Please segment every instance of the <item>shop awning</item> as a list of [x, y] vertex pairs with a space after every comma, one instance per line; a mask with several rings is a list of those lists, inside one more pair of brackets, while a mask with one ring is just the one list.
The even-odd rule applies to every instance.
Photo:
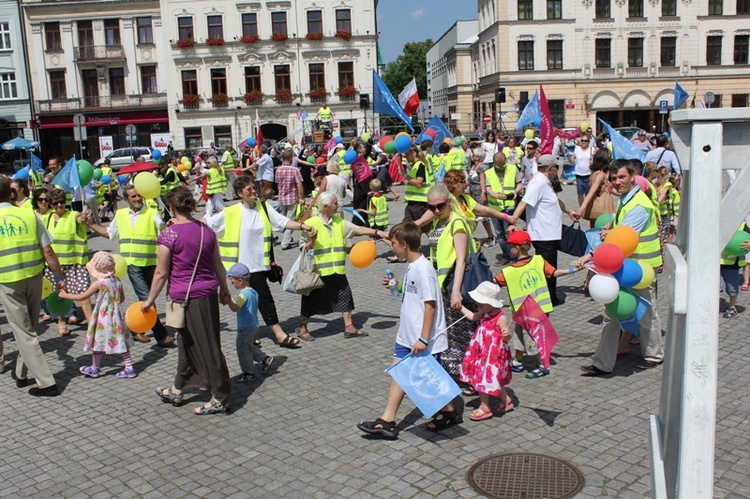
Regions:
[[[142, 111], [111, 113], [98, 115], [82, 113], [87, 118], [84, 126], [91, 127], [99, 127], [134, 124], [169, 123], [168, 111], [164, 111]], [[65, 115], [61, 116], [39, 117], [40, 129], [65, 128], [74, 128], [73, 115]]]

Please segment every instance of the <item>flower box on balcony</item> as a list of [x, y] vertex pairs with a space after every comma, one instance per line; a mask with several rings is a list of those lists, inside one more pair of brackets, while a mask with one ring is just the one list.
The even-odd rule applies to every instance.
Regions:
[[263, 98], [263, 93], [259, 91], [256, 90], [245, 93], [243, 98], [247, 105], [254, 103], [260, 103]]
[[215, 93], [217, 94], [213, 94], [211, 99], [214, 106], [215, 107], [226, 107], [226, 106], [228, 102], [228, 98], [227, 94], [223, 93]]
[[252, 43], [256, 43], [260, 41], [260, 37], [256, 35], [246, 35], [248, 36], [244, 36], [241, 40], [242, 43], [248, 44]]
[[292, 98], [292, 94], [290, 90], [286, 89], [279, 89], [278, 91], [277, 89], [275, 96], [277, 100], [288, 100]]
[[200, 96], [196, 94], [184, 94], [182, 101], [183, 106], [187, 108], [193, 108], [198, 107], [200, 100]]
[[193, 39], [189, 38], [187, 39], [181, 39], [177, 41], [176, 45], [180, 48], [192, 48], [195, 46], [195, 42]]
[[211, 46], [221, 46], [225, 44], [225, 42], [222, 38], [216, 37], [212, 38], [208, 38], [206, 41], [206, 45]]
[[334, 36], [339, 38], [345, 41], [349, 41], [352, 37], [351, 33], [345, 30], [338, 30], [335, 34]]
[[288, 35], [281, 33], [274, 32], [271, 37], [271, 40], [278, 42], [283, 42], [288, 39]]
[[314, 41], [318, 41], [322, 40], [324, 34], [320, 33], [308, 33], [306, 36], [307, 40]]
[[353, 86], [349, 85], [348, 86], [340, 87], [338, 94], [341, 97], [352, 97], [356, 95], [357, 91]]
[[312, 99], [324, 99], [327, 95], [327, 91], [323, 88], [315, 88], [317, 89], [312, 89], [309, 93], [309, 97]]

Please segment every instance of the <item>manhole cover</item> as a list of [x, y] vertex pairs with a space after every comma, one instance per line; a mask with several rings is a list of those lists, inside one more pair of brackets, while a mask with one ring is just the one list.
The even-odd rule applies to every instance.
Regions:
[[583, 488], [584, 480], [582, 473], [573, 465], [557, 458], [533, 453], [506, 453], [487, 457], [474, 464], [467, 473], [467, 482], [478, 492], [489, 497], [501, 499], [562, 499], [572, 497]]

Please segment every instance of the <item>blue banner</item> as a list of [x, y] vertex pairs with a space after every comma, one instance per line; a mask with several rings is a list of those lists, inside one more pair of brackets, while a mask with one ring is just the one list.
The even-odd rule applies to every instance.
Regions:
[[42, 160], [34, 154], [32, 152], [31, 157], [31, 166], [33, 170], [43, 174], [47, 173], [46, 172], [42, 166]]
[[[429, 140], [433, 141], [433, 147], [432, 152], [437, 155], [439, 147], [446, 137], [452, 140], [453, 136], [442, 121], [438, 116], [433, 116], [423, 132], [417, 137], [416, 142], [417, 146], [424, 140]], [[427, 130], [433, 130], [435, 133], [435, 137], [433, 140], [432, 136], [426, 133]]]
[[76, 187], [81, 187], [81, 184], [78, 169], [76, 162], [75, 156], [68, 160], [65, 165], [53, 179], [51, 184], [58, 186], [64, 190], [72, 193]]
[[414, 357], [408, 355], [396, 363], [389, 367], [387, 371], [423, 414], [426, 418], [430, 418], [460, 394], [460, 388], [432, 355], [419, 355]]
[[652, 304], [650, 302], [635, 292], [631, 291], [631, 293], [636, 297], [636, 310], [633, 316], [627, 319], [621, 320], [619, 322], [622, 330], [630, 332], [635, 336], [639, 336], [639, 323], [648, 308]]
[[526, 126], [532, 124], [535, 126], [539, 126], [541, 122], [541, 111], [538, 91], [536, 91], [533, 97], [529, 100], [524, 109], [515, 126], [515, 130], [519, 130]]
[[674, 103], [673, 108], [674, 110], [679, 109], [680, 106], [688, 100], [689, 94], [681, 87], [675, 78], [674, 99]]
[[637, 147], [608, 124], [599, 118], [598, 120], [604, 127], [606, 132], [609, 136], [613, 147], [613, 159], [638, 159], [643, 162], [645, 158], [645, 153], [637, 148]]
[[411, 118], [406, 115], [396, 99], [393, 96], [383, 81], [373, 68], [373, 111], [378, 113], [390, 115], [397, 117], [403, 121], [412, 134], [414, 130], [411, 124]]

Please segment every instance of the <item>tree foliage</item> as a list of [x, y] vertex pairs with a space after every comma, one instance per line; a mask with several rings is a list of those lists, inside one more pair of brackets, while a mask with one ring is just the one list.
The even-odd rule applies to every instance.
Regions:
[[396, 58], [396, 60], [387, 64], [383, 72], [382, 77], [384, 81], [393, 94], [397, 96], [414, 76], [416, 79], [417, 86], [420, 99], [426, 99], [427, 95], [426, 90], [427, 86], [426, 75], [426, 54], [433, 45], [431, 38], [421, 42], [410, 42], [405, 44], [403, 48], [403, 53]]

